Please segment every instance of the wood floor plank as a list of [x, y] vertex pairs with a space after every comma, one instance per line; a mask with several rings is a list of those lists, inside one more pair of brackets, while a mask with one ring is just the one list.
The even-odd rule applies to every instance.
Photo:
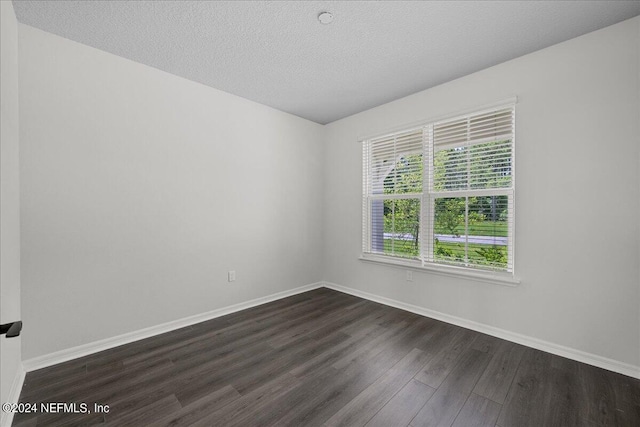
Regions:
[[640, 426], [640, 381], [632, 378], [508, 342], [456, 326], [324, 288], [297, 295], [28, 373], [20, 397], [20, 402], [84, 402], [110, 405], [109, 414], [55, 413], [15, 414], [13, 426], [126, 425], [205, 425], [222, 426], [275, 425], [307, 426], [334, 425], [402, 426], [445, 425], [492, 425], [497, 415], [498, 426]]
[[[307, 376], [301, 380], [299, 384], [288, 392], [272, 400], [267, 410], [252, 413], [249, 418], [251, 424], [256, 425], [283, 425], [282, 418], [296, 415], [289, 413], [293, 410], [302, 413], [310, 404], [310, 402], [316, 401], [330, 389], [334, 388], [336, 383], [340, 383], [344, 378], [346, 371], [339, 371], [329, 366], [327, 369], [324, 369]], [[355, 375], [352, 369], [349, 373], [354, 380], [361, 381], [366, 379], [365, 375]]]
[[613, 385], [616, 396], [616, 402], [625, 402], [632, 405], [640, 406], [640, 380], [635, 379], [618, 373], [610, 373], [609, 377]]
[[433, 388], [438, 388], [442, 383], [450, 372], [454, 369], [465, 350], [470, 347], [474, 337], [473, 332], [465, 329], [459, 329], [449, 340], [446, 344], [440, 346], [438, 351], [430, 361], [418, 375], [416, 375], [416, 379]]
[[36, 426], [38, 419], [38, 413], [18, 413], [20, 412], [14, 414], [13, 420], [11, 425], [15, 427], [20, 427], [22, 426], [27, 427]]
[[578, 372], [578, 362], [554, 355], [552, 357], [552, 366], [549, 368], [551, 380], [549, 386], [550, 400], [546, 418], [547, 425], [560, 425], [569, 427], [574, 426], [578, 427], [582, 425], [584, 421], [581, 415], [588, 410], [585, 405], [585, 400], [579, 383]]
[[44, 421], [39, 416], [37, 426], [56, 427], [81, 426], [105, 426], [104, 415], [105, 414], [93, 413], [88, 415], [70, 414], [60, 414], [55, 418], [50, 420]]
[[493, 427], [497, 421], [502, 405], [473, 393], [472, 393], [467, 400], [454, 422], [452, 427]]
[[458, 363], [448, 376], [439, 389], [453, 389], [467, 393], [471, 393], [487, 366], [491, 358], [490, 354], [478, 351], [473, 349], [469, 349], [463, 353]]
[[388, 307], [385, 309], [379, 309], [380, 304], [372, 303], [365, 305], [367, 314], [351, 324], [341, 326], [340, 330], [348, 335], [352, 335], [360, 334], [364, 328], [376, 326], [380, 326], [393, 311]]
[[[381, 355], [380, 353], [373, 359], [371, 364], [363, 363], [355, 363], [340, 370], [328, 368], [335, 371], [335, 375], [331, 375], [332, 380], [321, 383], [319, 387], [306, 386], [308, 398], [306, 401], [301, 401], [294, 405], [287, 405], [288, 409], [284, 415], [273, 424], [277, 425], [303, 426], [320, 426], [341, 408], [381, 376], [389, 368], [380, 363]], [[390, 359], [389, 363], [396, 362]], [[275, 407], [279, 404], [274, 402]]]
[[443, 426], [450, 427], [461, 409], [464, 405], [469, 395], [455, 390], [447, 390], [440, 392], [436, 391], [429, 401], [427, 402], [411, 421], [410, 425], [416, 427], [430, 426], [435, 426], [439, 427]]
[[365, 425], [368, 427], [407, 426], [418, 412], [431, 397], [436, 390], [414, 379], [412, 379]]
[[[275, 348], [278, 348], [289, 345], [301, 337], [313, 333], [321, 337], [334, 331], [341, 325], [346, 325], [356, 320], [365, 313], [366, 307], [359, 303], [359, 307], [344, 307], [340, 310], [334, 311], [331, 317], [324, 322], [301, 322], [296, 326], [285, 331], [269, 339], [268, 344]], [[325, 312], [322, 317], [327, 317]]]
[[286, 353], [281, 355], [275, 355], [272, 360], [266, 363], [262, 363], [259, 370], [251, 371], [244, 375], [230, 382], [239, 392], [243, 394], [262, 384], [275, 376], [283, 374], [289, 371], [291, 366], [295, 364], [297, 360], [306, 360], [315, 356], [323, 352], [348, 339], [347, 335], [338, 332], [327, 336], [323, 339], [306, 341], [303, 345], [298, 345], [292, 353], [289, 347]]
[[[132, 399], [140, 394], [148, 394], [155, 391], [147, 386], [149, 379], [158, 378], [163, 378], [167, 375], [171, 375], [172, 367], [170, 363], [147, 371], [143, 371], [129, 377], [124, 377], [120, 378], [116, 381], [111, 381], [101, 385], [96, 388], [86, 388], [81, 384], [77, 384], [74, 388], [64, 392], [59, 395], [60, 397], [55, 396], [42, 399], [36, 399], [37, 401], [72, 402], [86, 402], [91, 405], [95, 403], [111, 405], [115, 406], [125, 399]], [[64, 416], [64, 414], [43, 414], [41, 413], [38, 418], [43, 425], [48, 425]]]
[[477, 382], [489, 363], [491, 356], [487, 353], [472, 349], [468, 349], [461, 356], [458, 362], [432, 397], [418, 413], [411, 422], [411, 426], [451, 426], [459, 412], [463, 407]]
[[226, 386], [204, 396], [188, 405], [184, 406], [179, 410], [171, 413], [164, 418], [157, 421], [158, 425], [175, 427], [180, 426], [189, 426], [209, 416], [213, 413], [225, 406], [241, 397], [241, 395], [231, 386]]
[[23, 387], [23, 391], [34, 389], [34, 390], [47, 385], [65, 381], [66, 380], [71, 379], [77, 382], [77, 378], [83, 377], [87, 372], [87, 364], [84, 360], [80, 362], [71, 364], [65, 367], [61, 367], [59, 370], [50, 368], [46, 368], [30, 372], [28, 378], [26, 378]]
[[[15, 427], [36, 427], [37, 425], [37, 416], [32, 418], [26, 419], [22, 421], [21, 422], [18, 416], [21, 414], [16, 414], [16, 416], [13, 421], [12, 426]], [[18, 419], [15, 418], [17, 417]]]
[[67, 401], [78, 401], [87, 396], [92, 394], [97, 390], [103, 391], [111, 386], [119, 387], [125, 383], [135, 383], [155, 374], [163, 374], [173, 370], [173, 363], [168, 360], [160, 360], [155, 363], [145, 367], [130, 371], [118, 371], [114, 373], [103, 373], [90, 379], [85, 376], [81, 381], [58, 383], [36, 389], [32, 389], [25, 393], [24, 398], [28, 400], [45, 400], [54, 401], [53, 398], [63, 398]]
[[362, 329], [367, 331], [361, 334], [353, 335], [348, 339], [337, 345], [333, 348], [321, 353], [306, 361], [302, 361], [290, 371], [291, 374], [301, 378], [309, 376], [319, 371], [332, 367], [333, 364], [347, 356], [355, 353], [357, 348], [367, 345], [378, 337], [386, 329], [378, 325], [372, 325]]
[[[339, 370], [331, 366], [337, 373], [330, 382], [321, 382], [319, 387], [314, 387], [315, 391], [308, 400], [296, 403], [276, 424], [289, 425], [303, 425], [308, 426], [321, 425], [325, 422], [334, 414], [374, 382], [406, 355], [407, 349], [394, 345], [394, 341], [388, 340], [384, 343], [379, 343], [379, 348], [360, 354]], [[314, 377], [310, 377], [308, 383], [314, 384]]]
[[[169, 385], [177, 389], [176, 394], [183, 404], [187, 404], [216, 389], [232, 382], [244, 381], [248, 378], [254, 379], [258, 376], [266, 381], [273, 373], [274, 366], [287, 370], [286, 361], [290, 358], [295, 357], [299, 352], [304, 350], [308, 352], [316, 350], [323, 345], [330, 346], [331, 343], [307, 340], [311, 345], [306, 347], [301, 346], [275, 350], [257, 340], [253, 343], [254, 351], [247, 353], [231, 352], [221, 358], [217, 358], [207, 361], [207, 356], [211, 352], [206, 352], [200, 357], [194, 360], [176, 362], [176, 371], [173, 375], [173, 382]], [[332, 337], [332, 339], [342, 339], [342, 337]], [[263, 369], [253, 369], [258, 365]], [[161, 383], [155, 386], [160, 387], [165, 385]]]
[[617, 402], [611, 373], [602, 369], [581, 363], [578, 367], [578, 377], [580, 384], [581, 398], [584, 399], [584, 409], [581, 415], [581, 420], [597, 425], [605, 425], [607, 426], [616, 425], [617, 410], [618, 406], [624, 405], [624, 402]]
[[612, 425], [628, 427], [636, 427], [639, 425], [640, 415], [640, 405], [636, 405], [626, 402], [622, 402], [616, 410], [615, 413], [615, 424], [610, 424]]
[[141, 408], [168, 397], [174, 395], [174, 390], [165, 388], [161, 389], [147, 389], [145, 393], [140, 393], [130, 398], [121, 400], [109, 401], [109, 412], [105, 416], [105, 422], [110, 422], [119, 419], [124, 419], [131, 414]]
[[[130, 355], [125, 360], [125, 364], [137, 363], [143, 360], [151, 360], [155, 357], [164, 358], [168, 357], [172, 359], [186, 355], [200, 355], [203, 348], [214, 347], [221, 351], [231, 348], [237, 350], [243, 345], [252, 344], [257, 340], [279, 333], [278, 327], [285, 327], [296, 324], [302, 317], [322, 313], [322, 303], [327, 297], [318, 301], [304, 299], [290, 307], [282, 307], [278, 305], [272, 310], [265, 310], [260, 306], [251, 310], [259, 311], [255, 318], [251, 318], [246, 310], [242, 312], [242, 317], [236, 318], [234, 322], [226, 321], [227, 316], [209, 321], [193, 326], [193, 335], [180, 339], [175, 340], [170, 343]], [[202, 324], [212, 324], [212, 328], [204, 328]]]
[[92, 363], [100, 363], [101, 361], [124, 360], [128, 357], [143, 352], [147, 352], [157, 348], [164, 348], [171, 343], [182, 342], [186, 339], [196, 337], [200, 334], [190, 326], [185, 327], [162, 334], [154, 336], [106, 350], [83, 357], [77, 360], [82, 361], [88, 365]]
[[505, 341], [499, 338], [485, 334], [478, 333], [475, 338], [473, 344], [472, 342], [471, 348], [479, 351], [486, 352], [494, 355]]
[[[171, 395], [140, 408], [126, 416], [126, 424], [131, 425], [149, 425], [167, 416], [168, 415], [178, 411], [182, 408], [175, 395]], [[113, 417], [112, 421], [107, 422], [105, 425], [114, 427], [117, 426], [121, 426], [125, 423], [124, 418]]]
[[193, 426], [218, 426], [249, 425], [252, 412], [258, 412], [269, 410], [270, 403], [281, 395], [286, 393], [301, 382], [297, 378], [287, 373], [275, 379], [239, 398], [215, 412], [191, 424]]
[[502, 341], [496, 350], [494, 355], [485, 371], [474, 388], [474, 393], [494, 401], [502, 405], [506, 398], [525, 350], [525, 347], [506, 341]]
[[332, 366], [336, 369], [342, 369], [362, 357], [369, 357], [370, 353], [374, 352], [379, 352], [383, 350], [383, 345], [387, 343], [402, 330], [408, 326], [405, 322], [402, 322], [397, 325], [376, 336], [374, 339], [354, 349], [355, 350], [336, 361]]
[[[294, 408], [287, 410], [280, 410], [284, 415], [275, 422], [274, 418], [265, 424], [304, 425], [320, 425], [334, 413], [355, 397], [395, 364], [398, 369], [403, 365], [396, 365], [402, 357], [401, 348], [391, 345], [378, 344], [383, 348], [379, 351], [371, 351], [360, 354], [342, 369], [338, 370], [332, 367], [330, 361], [336, 358], [324, 353], [324, 369], [318, 369], [306, 372], [304, 384], [285, 397], [279, 402], [274, 402], [274, 406], [278, 408]], [[258, 424], [263, 425], [264, 417], [258, 417]], [[338, 354], [343, 354], [342, 350], [337, 350]]]
[[420, 350], [413, 349], [402, 359], [392, 367], [381, 377], [352, 400], [328, 420], [326, 425], [331, 426], [359, 426], [364, 425], [401, 389], [408, 383], [411, 379], [425, 364], [431, 355]]
[[547, 415], [546, 412], [550, 403], [550, 398], [549, 394], [551, 381], [551, 374], [548, 368], [551, 367], [552, 355], [538, 350], [527, 348], [521, 362], [500, 414], [497, 424], [503, 427], [523, 427], [528, 426], [537, 427], [545, 425]]

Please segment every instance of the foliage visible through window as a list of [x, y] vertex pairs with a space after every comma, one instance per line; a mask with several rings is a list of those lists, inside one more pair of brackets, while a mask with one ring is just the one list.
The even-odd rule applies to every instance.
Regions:
[[419, 260], [423, 263], [438, 263], [485, 269], [513, 271], [513, 145], [514, 108], [509, 107], [433, 124], [366, 141], [364, 145], [364, 220], [363, 227], [365, 252]]

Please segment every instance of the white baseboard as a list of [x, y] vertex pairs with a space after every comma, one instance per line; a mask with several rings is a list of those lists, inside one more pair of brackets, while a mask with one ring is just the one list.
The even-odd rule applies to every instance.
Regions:
[[420, 315], [442, 321], [513, 342], [591, 365], [632, 377], [640, 379], [640, 366], [636, 366], [568, 347], [487, 325], [414, 305], [391, 299], [366, 292], [329, 282], [323, 282], [324, 287], [335, 290]]
[[323, 287], [323, 282], [319, 282], [307, 285], [218, 309], [135, 331], [52, 353], [23, 361], [24, 371], [29, 372], [109, 349], [143, 339], [202, 322], [263, 304], [318, 288]]
[[[22, 363], [19, 363], [17, 372], [15, 376], [8, 396], [7, 403], [18, 403], [20, 395], [24, 382], [26, 373]], [[11, 426], [14, 416], [14, 412], [6, 412], [2, 410], [0, 413], [0, 426], [5, 427]]]

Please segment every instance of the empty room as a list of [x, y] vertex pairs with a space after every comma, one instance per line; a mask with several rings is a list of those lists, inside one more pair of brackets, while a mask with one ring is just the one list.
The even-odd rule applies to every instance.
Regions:
[[640, 1], [0, 1], [0, 6], [1, 195], [0, 298], [1, 426], [492, 426], [640, 426]]

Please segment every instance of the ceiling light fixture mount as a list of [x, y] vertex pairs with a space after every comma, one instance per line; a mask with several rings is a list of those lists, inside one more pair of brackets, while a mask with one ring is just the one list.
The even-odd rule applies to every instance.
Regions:
[[326, 11], [324, 12], [323, 12], [318, 15], [318, 19], [320, 23], [325, 25], [329, 24], [333, 21], [333, 17], [334, 18], [332, 13]]

